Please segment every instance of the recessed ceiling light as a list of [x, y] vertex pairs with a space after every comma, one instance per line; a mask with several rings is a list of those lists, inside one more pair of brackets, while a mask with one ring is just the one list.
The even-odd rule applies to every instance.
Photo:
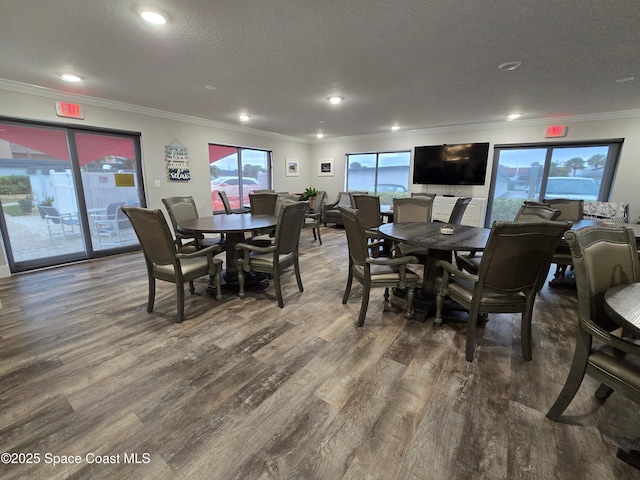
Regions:
[[81, 77], [75, 74], [69, 73], [63, 73], [59, 75], [61, 76], [60, 77], [63, 81], [73, 83], [77, 83], [82, 81]]
[[521, 66], [521, 62], [519, 61], [509, 61], [511, 62], [506, 62], [499, 65], [498, 67], [500, 70], [511, 71], [515, 70], [516, 69]]
[[144, 21], [150, 24], [155, 25], [163, 25], [167, 23], [167, 19], [166, 16], [156, 11], [145, 10], [140, 11], [140, 15]]
[[400, 129], [400, 126], [398, 125], [393, 125], [392, 127], [391, 125], [391, 130], [394, 131], [396, 131]]
[[205, 88], [209, 90], [217, 90], [218, 88], [213, 85], [205, 85]]
[[328, 98], [330, 104], [335, 105], [340, 104], [344, 99], [344, 97], [338, 96], [332, 96]]
[[519, 113], [513, 113], [509, 115], [508, 114], [507, 120], [510, 121], [517, 119], [522, 115]]
[[616, 83], [627, 83], [632, 81], [636, 78], [632, 76], [629, 77], [621, 78], [616, 80]]
[[250, 120], [250, 115], [246, 114], [239, 114], [238, 117], [239, 120], [243, 122]]
[[320, 139], [324, 138], [324, 134], [320, 132], [316, 134], [316, 138], [319, 139]]

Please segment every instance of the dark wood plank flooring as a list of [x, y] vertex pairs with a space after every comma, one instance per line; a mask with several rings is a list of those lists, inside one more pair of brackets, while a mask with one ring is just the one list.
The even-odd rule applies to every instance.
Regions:
[[[474, 362], [464, 361], [465, 316], [440, 326], [404, 320], [399, 297], [384, 305], [381, 289], [373, 291], [364, 328], [355, 327], [362, 288], [354, 284], [349, 304], [340, 304], [346, 279], [347, 252], [343, 229], [324, 228], [322, 247], [305, 230], [301, 240], [303, 293], [298, 293], [292, 271], [283, 274], [284, 309], [277, 308], [273, 286], [261, 293], [249, 292], [245, 301], [228, 291], [220, 303], [204, 295], [206, 280], [196, 282], [197, 295], [187, 295], [185, 323], [175, 324], [175, 288], [159, 281], [154, 313], [146, 313], [147, 281], [142, 254], [136, 253], [0, 279], [0, 452], [40, 453], [40, 464], [0, 464], [0, 478], [61, 479], [67, 478], [234, 479], [638, 479], [640, 472], [615, 457], [621, 438], [640, 436], [639, 406], [614, 393], [603, 405], [593, 397], [597, 384], [587, 377], [561, 424], [544, 417], [564, 383], [573, 353], [577, 303], [574, 291], [544, 289], [538, 299], [534, 319], [534, 361], [521, 360], [518, 315], [492, 315], [486, 327], [482, 327]], [[81, 457], [81, 463], [51, 465], [52, 455]], [[90, 463], [89, 453], [118, 463]]]

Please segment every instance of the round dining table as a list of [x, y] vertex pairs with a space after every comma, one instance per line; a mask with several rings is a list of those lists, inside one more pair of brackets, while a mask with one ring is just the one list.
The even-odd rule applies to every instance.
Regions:
[[[435, 310], [436, 286], [436, 279], [442, 276], [442, 269], [435, 264], [439, 260], [452, 261], [452, 251], [484, 251], [491, 229], [476, 226], [459, 225], [437, 222], [432, 223], [422, 222], [408, 222], [406, 223], [386, 223], [381, 225], [378, 230], [382, 236], [397, 242], [402, 242], [427, 249], [421, 294], [416, 295], [415, 307], [416, 315], [425, 318], [431, 312]], [[452, 233], [441, 233], [448, 230]]]
[[634, 283], [617, 285], [606, 290], [604, 297], [604, 308], [618, 326], [622, 327], [630, 332], [639, 339], [640, 337], [640, 283]]
[[[237, 286], [237, 260], [240, 253], [234, 248], [237, 244], [245, 241], [245, 232], [276, 227], [278, 217], [271, 215], [257, 215], [246, 213], [244, 214], [217, 214], [210, 217], [201, 217], [180, 222], [177, 227], [179, 232], [186, 235], [213, 233], [224, 233], [226, 240], [225, 270], [223, 276], [223, 286]], [[268, 276], [260, 275], [253, 276], [249, 275], [246, 278], [246, 288], [256, 287], [262, 289], [268, 286]], [[211, 290], [209, 286], [207, 293]]]

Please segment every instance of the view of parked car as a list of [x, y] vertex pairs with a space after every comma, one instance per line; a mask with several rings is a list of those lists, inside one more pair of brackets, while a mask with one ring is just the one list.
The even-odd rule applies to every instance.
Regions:
[[232, 208], [238, 208], [249, 203], [248, 194], [257, 189], [261, 188], [259, 183], [255, 178], [247, 177], [242, 177], [243, 193], [242, 201], [240, 198], [239, 189], [240, 182], [238, 177], [233, 176], [217, 177], [211, 181], [212, 205], [212, 210], [223, 210], [224, 208], [217, 192], [222, 190], [226, 193]]
[[557, 198], [574, 199], [580, 199], [590, 201], [597, 201], [600, 188], [600, 186], [595, 179], [586, 177], [549, 177], [546, 184], [545, 198], [553, 199]]

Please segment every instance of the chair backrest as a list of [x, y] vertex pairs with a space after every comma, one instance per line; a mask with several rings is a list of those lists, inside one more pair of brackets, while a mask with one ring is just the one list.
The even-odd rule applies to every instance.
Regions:
[[301, 230], [305, 219], [305, 215], [309, 207], [309, 201], [296, 201], [283, 205], [279, 213], [275, 233], [274, 243], [276, 248], [276, 252], [280, 254], [287, 254], [296, 251], [298, 247]]
[[459, 197], [456, 201], [450, 215], [448, 223], [456, 225], [460, 225], [463, 217], [470, 202], [471, 202], [472, 198], [468, 197]]
[[218, 190], [218, 194], [223, 204], [224, 209], [226, 214], [232, 214], [233, 212], [232, 208], [229, 201], [228, 197], [225, 191], [222, 190]]
[[45, 215], [51, 219], [54, 224], [59, 224], [60, 222], [60, 214], [56, 207], [50, 206], [41, 206], [41, 207], [45, 213]]
[[358, 210], [360, 222], [361, 222], [365, 229], [376, 228], [380, 226], [382, 222], [382, 219], [380, 207], [380, 196], [357, 194], [353, 194], [352, 197], [354, 204], [354, 208]]
[[434, 193], [414, 192], [412, 192], [410, 196], [413, 197], [425, 197], [430, 198], [433, 200], [436, 196], [436, 194]]
[[523, 222], [528, 221], [551, 220], [557, 220], [561, 213], [559, 210], [551, 208], [542, 204], [525, 203], [520, 208], [516, 215], [515, 221]]
[[177, 231], [177, 225], [186, 220], [195, 219], [199, 217], [195, 202], [192, 196], [175, 196], [173, 197], [163, 198], [162, 202], [167, 210], [174, 232]]
[[487, 287], [503, 292], [515, 292], [522, 291], [531, 294], [537, 290], [541, 281], [540, 277], [547, 274], [552, 256], [563, 235], [571, 225], [567, 222], [551, 221], [525, 222], [502, 222], [496, 221], [493, 225], [478, 270], [479, 279], [475, 288], [481, 290]]
[[252, 214], [274, 215], [276, 210], [276, 204], [278, 199], [278, 195], [274, 193], [250, 193], [249, 196], [250, 205]]
[[560, 211], [561, 212], [557, 219], [558, 220], [578, 221], [583, 219], [584, 215], [584, 200], [564, 199], [545, 199], [542, 201], [552, 208]]
[[369, 250], [367, 244], [367, 240], [364, 227], [360, 220], [359, 214], [358, 210], [345, 207], [339, 207], [343, 221], [346, 235], [350, 261], [356, 265], [364, 265], [369, 255]]
[[176, 245], [173, 239], [171, 232], [164, 216], [160, 210], [153, 210], [136, 207], [128, 207], [124, 206], [120, 208], [128, 218], [132, 224], [147, 261], [159, 265], [175, 264]]
[[416, 197], [402, 198], [393, 198], [393, 210], [394, 212], [393, 223], [422, 222], [429, 223], [432, 219], [433, 198], [421, 196]]
[[351, 198], [349, 192], [339, 192], [335, 202], [332, 203], [336, 206], [333, 208], [338, 208], [339, 206], [343, 206], [351, 208], [352, 207]]
[[253, 193], [257, 194], [270, 193], [276, 193], [276, 191], [272, 189], [255, 189], [254, 188]]
[[106, 209], [105, 216], [106, 220], [115, 220], [117, 212], [118, 212], [118, 208], [124, 205], [125, 205], [124, 201], [119, 203], [114, 203], [108, 204]]
[[586, 227], [575, 231], [571, 230], [564, 235], [570, 247], [575, 273], [577, 289], [579, 314], [581, 318], [589, 319], [609, 332], [619, 327], [605, 313], [603, 303], [604, 291], [613, 286], [640, 281], [640, 263], [634, 234], [632, 229], [627, 227]]
[[323, 207], [326, 202], [326, 192], [324, 191], [318, 191], [316, 197], [313, 207], [313, 208], [310, 209], [311, 213], [320, 213], [323, 211]]

